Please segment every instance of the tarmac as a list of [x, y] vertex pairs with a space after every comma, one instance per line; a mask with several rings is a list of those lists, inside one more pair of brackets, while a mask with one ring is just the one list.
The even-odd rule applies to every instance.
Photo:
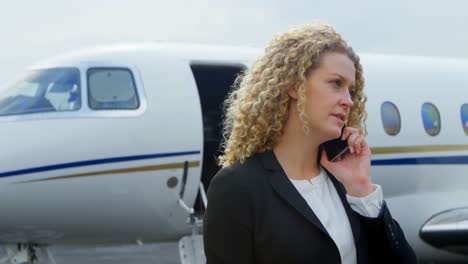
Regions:
[[173, 242], [169, 243], [165, 243], [138, 245], [119, 246], [107, 247], [100, 247], [96, 248], [92, 247], [82, 248], [74, 248], [55, 246], [51, 247], [50, 250], [57, 264], [139, 264], [180, 264], [180, 260], [177, 242]]

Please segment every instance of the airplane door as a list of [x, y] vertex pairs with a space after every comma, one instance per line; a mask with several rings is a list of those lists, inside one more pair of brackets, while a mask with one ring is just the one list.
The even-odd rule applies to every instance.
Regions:
[[[240, 64], [226, 63], [226, 64], [203, 62], [193, 62], [191, 67], [196, 83], [200, 100], [203, 119], [203, 138], [204, 136], [203, 152], [202, 183], [207, 191], [211, 180], [220, 168], [217, 164], [217, 157], [221, 154], [220, 145], [222, 138], [222, 127], [223, 103], [227, 96], [237, 77], [246, 67]], [[197, 210], [203, 210], [200, 199], [197, 199]]]
[[191, 70], [187, 61], [177, 59], [157, 57], [148, 59], [156, 61], [140, 70], [143, 77], [148, 96], [148, 115], [152, 117], [148, 120], [147, 125], [153, 127], [154, 135], [152, 140], [163, 149], [168, 149], [179, 155], [171, 157], [173, 163], [179, 165], [168, 170], [163, 187], [157, 199], [165, 202], [155, 202], [168, 209], [164, 214], [167, 224], [172, 230], [166, 230], [175, 234], [187, 232], [190, 228], [186, 221], [188, 216], [187, 212], [177, 204], [179, 196], [188, 207], [193, 207], [197, 196], [201, 175], [203, 148], [203, 132], [202, 113], [197, 89]]

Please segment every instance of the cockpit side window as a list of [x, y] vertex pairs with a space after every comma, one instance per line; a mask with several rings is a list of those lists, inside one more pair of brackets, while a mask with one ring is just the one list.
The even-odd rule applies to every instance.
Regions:
[[92, 68], [87, 71], [88, 89], [88, 97], [89, 107], [94, 110], [130, 110], [139, 108], [140, 104], [133, 74], [128, 68]]
[[50, 68], [46, 69], [33, 70], [29, 72], [23, 77], [7, 86], [3, 87], [0, 91], [0, 116], [19, 115], [48, 112], [76, 111], [81, 108], [81, 96], [80, 73], [77, 68]]

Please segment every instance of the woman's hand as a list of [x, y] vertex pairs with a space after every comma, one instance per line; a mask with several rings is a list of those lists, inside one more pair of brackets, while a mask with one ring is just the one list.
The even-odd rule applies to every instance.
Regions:
[[340, 181], [345, 187], [348, 194], [355, 197], [364, 197], [372, 193], [375, 189], [370, 179], [370, 168], [371, 152], [364, 137], [360, 134], [358, 129], [350, 127], [346, 127], [343, 131], [342, 136], [342, 140], [347, 140], [349, 147], [349, 151], [341, 157], [341, 159], [334, 162], [330, 162], [327, 157], [325, 151], [322, 151], [320, 163]]

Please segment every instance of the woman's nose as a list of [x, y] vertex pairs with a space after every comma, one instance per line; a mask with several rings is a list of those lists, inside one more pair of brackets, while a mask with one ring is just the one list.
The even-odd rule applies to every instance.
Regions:
[[353, 103], [351, 95], [347, 89], [344, 93], [344, 95], [342, 96], [340, 104], [346, 106], [350, 108], [354, 105], [354, 101]]

